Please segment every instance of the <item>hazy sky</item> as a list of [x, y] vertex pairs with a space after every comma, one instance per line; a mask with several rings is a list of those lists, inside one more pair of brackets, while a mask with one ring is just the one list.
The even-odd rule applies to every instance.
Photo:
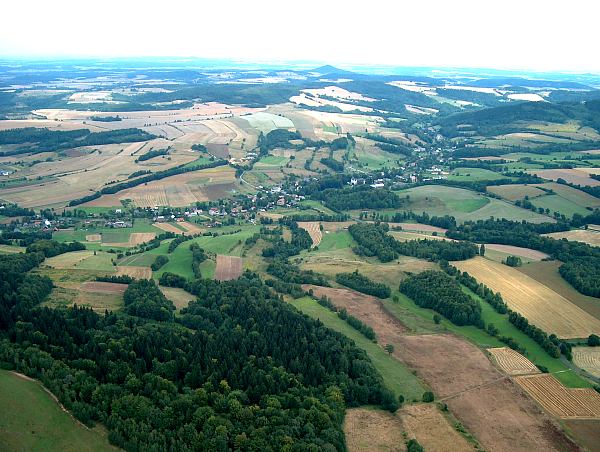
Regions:
[[308, 60], [335, 63], [417, 66], [452, 66], [539, 70], [600, 71], [597, 45], [600, 40], [597, 30], [597, 22], [600, 6], [596, 0], [543, 1], [533, 0], [474, 1], [460, 0], [433, 1], [367, 0], [358, 1], [316, 0], [285, 1], [263, 0], [162, 1], [112, 0], [51, 0], [4, 0], [0, 8], [0, 56], [38, 56], [49, 57], [66, 56], [117, 57], [140, 56], [189, 56], [267, 61]]

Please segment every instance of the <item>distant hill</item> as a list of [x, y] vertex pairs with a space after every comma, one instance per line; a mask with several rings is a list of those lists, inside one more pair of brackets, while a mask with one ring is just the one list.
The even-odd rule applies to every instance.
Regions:
[[345, 70], [329, 65], [325, 65], [308, 71], [307, 72], [319, 73], [318, 74], [327, 76], [334, 75], [338, 76], [343, 75], [347, 76], [350, 75], [352, 76], [357, 75], [353, 72]]

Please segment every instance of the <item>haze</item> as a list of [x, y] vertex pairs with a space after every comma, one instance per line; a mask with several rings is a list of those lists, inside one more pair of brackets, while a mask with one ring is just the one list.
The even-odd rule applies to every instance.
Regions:
[[339, 64], [414, 66], [479, 67], [544, 71], [600, 71], [600, 61], [592, 57], [591, 46], [597, 40], [594, 23], [599, 7], [592, 2], [572, 1], [566, 7], [556, 2], [524, 1], [484, 2], [471, 1], [437, 2], [335, 1], [327, 2], [311, 0], [291, 4], [270, 0], [258, 2], [236, 1], [223, 2], [149, 1], [126, 2], [109, 0], [88, 7], [75, 0], [49, 2], [10, 2], [3, 4], [3, 21], [0, 31], [0, 57], [104, 57], [171, 56], [240, 59], [258, 61], [310, 60]]

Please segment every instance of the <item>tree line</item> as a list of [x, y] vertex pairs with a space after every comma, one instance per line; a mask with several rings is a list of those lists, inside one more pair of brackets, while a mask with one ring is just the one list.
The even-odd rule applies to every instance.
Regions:
[[354, 272], [338, 273], [335, 278], [338, 283], [362, 293], [375, 296], [379, 298], [388, 298], [391, 293], [390, 289], [387, 285], [373, 281], [356, 270]]

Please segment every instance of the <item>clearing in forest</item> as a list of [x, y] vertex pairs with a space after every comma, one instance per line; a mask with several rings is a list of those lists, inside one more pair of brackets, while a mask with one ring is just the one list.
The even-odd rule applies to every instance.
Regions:
[[308, 232], [313, 242], [313, 246], [317, 246], [320, 244], [323, 235], [320, 229], [320, 222], [297, 222], [298, 226]]
[[552, 374], [533, 375], [516, 377], [515, 380], [521, 386], [545, 409], [551, 414], [560, 418], [592, 418], [600, 419], [600, 394], [593, 389], [589, 388], [565, 388]]
[[565, 231], [546, 234], [543, 235], [549, 237], [559, 240], [564, 238], [570, 241], [577, 241], [581, 242], [586, 243], [592, 246], [600, 246], [600, 231], [590, 229], [584, 230], [579, 229], [575, 230]]
[[406, 451], [405, 442], [402, 435], [402, 423], [399, 417], [386, 411], [363, 408], [354, 408], [346, 410], [343, 427], [347, 445], [348, 452], [387, 451]]
[[242, 273], [242, 258], [234, 256], [217, 255], [216, 268], [215, 275], [215, 279], [221, 281], [227, 281], [236, 279], [240, 277]]
[[579, 338], [588, 337], [591, 333], [600, 333], [600, 321], [589, 314], [556, 292], [516, 269], [481, 257], [477, 257], [464, 261], [452, 263], [460, 270], [467, 272], [481, 283], [486, 285], [495, 292], [500, 292], [508, 306], [525, 317], [533, 324], [550, 334], [554, 333], [561, 338]]
[[538, 368], [524, 356], [512, 349], [507, 347], [500, 347], [496, 348], [491, 348], [487, 349], [495, 363], [509, 375], [521, 375], [526, 374], [539, 373]]

